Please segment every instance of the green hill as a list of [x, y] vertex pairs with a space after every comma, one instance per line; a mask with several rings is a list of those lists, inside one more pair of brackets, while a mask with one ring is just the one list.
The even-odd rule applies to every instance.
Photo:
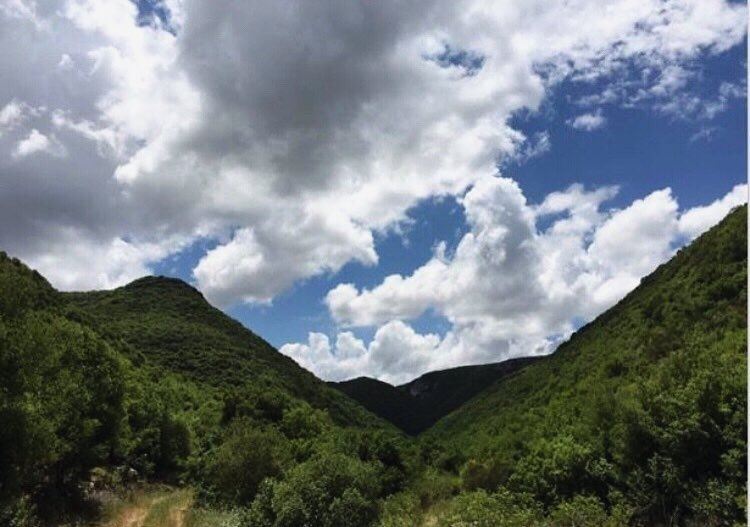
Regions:
[[430, 427], [441, 418], [453, 411], [494, 383], [514, 374], [524, 367], [538, 360], [538, 358], [519, 358], [492, 364], [465, 366], [445, 370], [429, 372], [408, 383], [396, 386], [374, 379], [363, 377], [341, 382], [329, 384], [360, 403], [373, 413], [390, 422], [410, 435], [417, 435]]
[[373, 423], [373, 418], [358, 405], [331, 388], [241, 324], [210, 305], [199, 291], [181, 280], [167, 277], [144, 277], [115, 290], [60, 294], [68, 316], [93, 328], [108, 341], [116, 343], [126, 356], [136, 364], [146, 363], [184, 376], [193, 381], [216, 388], [227, 389], [249, 384], [256, 386], [276, 386], [295, 397], [303, 399], [314, 407], [324, 409], [340, 424], [365, 426]]
[[[324, 514], [373, 518], [378, 500], [401, 489], [406, 481], [406, 456], [410, 454], [398, 431], [290, 360], [252, 332], [208, 304], [198, 291], [180, 280], [150, 276], [109, 292], [57, 293], [43, 277], [20, 262], [0, 252], [0, 424], [0, 525], [23, 526], [70, 524], [97, 512], [99, 486], [116, 492], [129, 480], [188, 484], [196, 489], [198, 504], [205, 507], [249, 506], [265, 480], [264, 496], [302, 491], [308, 486], [289, 488], [313, 473], [317, 479], [336, 478], [334, 487], [324, 487], [300, 509], [286, 510], [286, 500], [263, 508], [264, 516]], [[310, 507], [329, 508], [334, 501], [347, 509], [324, 512]]]
[[744, 521], [746, 504], [747, 300], [747, 206], [734, 210], [726, 219], [662, 265], [622, 301], [576, 333], [549, 358], [532, 365], [503, 382], [499, 382], [439, 422], [425, 434], [425, 440], [462, 453], [466, 462], [461, 470], [467, 488], [505, 489], [530, 495], [547, 509], [574, 500], [593, 499], [611, 512], [618, 507], [632, 514], [630, 522], [648, 525], [726, 525]]

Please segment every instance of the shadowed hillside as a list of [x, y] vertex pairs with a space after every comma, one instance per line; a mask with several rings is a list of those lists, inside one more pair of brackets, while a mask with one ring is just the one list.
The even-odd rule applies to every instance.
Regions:
[[526, 366], [535, 362], [539, 358], [519, 358], [493, 364], [466, 366], [427, 373], [408, 383], [395, 387], [389, 384], [372, 378], [362, 377], [346, 381], [330, 384], [360, 403], [366, 408], [411, 435], [417, 435], [491, 385], [514, 374]]

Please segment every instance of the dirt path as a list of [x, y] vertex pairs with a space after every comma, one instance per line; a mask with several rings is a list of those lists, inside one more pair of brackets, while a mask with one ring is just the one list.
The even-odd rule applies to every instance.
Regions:
[[122, 516], [112, 523], [111, 526], [124, 527], [141, 527], [148, 513], [148, 509], [140, 507], [131, 507], [122, 512]]
[[189, 504], [184, 504], [184, 505], [172, 508], [169, 513], [169, 527], [184, 527], [185, 523], [186, 514], [189, 508]]
[[120, 505], [110, 519], [103, 523], [101, 527], [185, 527], [186, 514], [192, 503], [192, 492], [185, 490], [177, 490], [148, 494], [144, 494], [136, 498], [131, 502]]

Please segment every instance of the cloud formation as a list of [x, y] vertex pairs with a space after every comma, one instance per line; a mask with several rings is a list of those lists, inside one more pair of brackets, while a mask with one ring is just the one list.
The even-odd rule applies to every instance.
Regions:
[[[676, 116], [710, 119], [746, 93], [743, 84], [723, 82], [713, 97], [700, 97], [690, 88], [700, 80], [699, 58], [723, 52], [742, 42], [746, 33], [746, 6], [722, 0], [641, 0], [493, 3], [479, 0], [354, 2], [347, 0], [312, 2], [162, 0], [158, 13], [145, 20], [131, 0], [0, 0], [0, 45], [11, 52], [0, 54], [0, 174], [0, 246], [31, 263], [62, 289], [112, 288], [149, 272], [153, 264], [207, 237], [218, 242], [192, 269], [197, 284], [216, 305], [269, 301], [300, 280], [341, 269], [348, 261], [377, 265], [375, 237], [407, 220], [410, 209], [423, 200], [451, 195], [463, 205], [469, 229], [453, 252], [439, 245], [433, 257], [408, 276], [392, 275], [371, 290], [340, 283], [325, 296], [330, 313], [342, 325], [378, 327], [369, 345], [344, 330], [332, 345], [326, 336], [314, 332], [307, 343], [286, 345], [284, 351], [328, 379], [365, 373], [400, 382], [427, 369], [548, 351], [581, 320], [587, 320], [616, 301], [683, 242], [698, 235], [745, 198], [744, 185], [711, 204], [682, 212], [669, 189], [659, 190], [617, 212], [604, 207], [618, 189], [571, 187], [532, 206], [515, 180], [498, 176], [498, 168], [546, 153], [552, 146], [548, 132], [526, 135], [511, 125], [513, 115], [535, 109], [563, 82], [575, 82], [584, 95], [577, 101], [582, 113], [568, 120], [573, 128], [590, 131], [606, 125], [602, 105], [639, 106]], [[452, 329], [444, 336], [417, 334], [407, 323], [429, 309], [448, 319]]]
[[420, 335], [408, 325], [395, 319], [379, 327], [369, 345], [365, 346], [364, 342], [347, 331], [339, 333], [333, 347], [327, 335], [315, 332], [310, 333], [307, 343], [286, 344], [281, 351], [293, 358], [302, 366], [312, 371], [324, 373], [326, 380], [344, 380], [360, 374], [372, 374], [375, 370], [380, 379], [395, 384], [406, 383], [414, 377], [414, 372], [425, 371], [438, 362], [443, 352], [441, 338], [434, 334]]
[[596, 112], [581, 114], [572, 119], [567, 120], [568, 125], [575, 129], [590, 132], [599, 129], [605, 126], [607, 121], [600, 108]]
[[[620, 210], [606, 210], [603, 205], [618, 192], [613, 186], [588, 191], [579, 185], [549, 195], [540, 205], [529, 205], [517, 184], [510, 179], [491, 177], [481, 180], [461, 199], [470, 229], [450, 256], [440, 247], [432, 258], [408, 276], [390, 275], [374, 288], [358, 290], [353, 284], [340, 284], [328, 293], [325, 300], [333, 317], [344, 326], [380, 326], [369, 347], [361, 343], [355, 360], [341, 359], [338, 347], [314, 346], [312, 334], [310, 343], [286, 345], [281, 350], [325, 378], [339, 379], [364, 374], [400, 382], [431, 370], [467, 364], [503, 360], [512, 357], [548, 353], [583, 321], [588, 321], [611, 306], [639, 284], [640, 279], [669, 258], [680, 245], [699, 235], [726, 215], [734, 207], [747, 201], [748, 185], [738, 185], [724, 197], [710, 204], [681, 211], [669, 188], [656, 191]], [[422, 342], [408, 363], [394, 363], [392, 354], [382, 352], [380, 341], [395, 328], [415, 342]], [[441, 339], [433, 335], [419, 336], [405, 323], [430, 309], [449, 320], [452, 329]], [[550, 225], [543, 229], [538, 225], [551, 218]]]
[[[0, 163], [5, 191], [0, 195], [0, 244], [45, 272], [61, 287], [89, 288], [116, 285], [194, 241], [210, 238], [220, 241], [193, 270], [197, 283], [214, 303], [266, 302], [298, 280], [339, 269], [348, 261], [377, 263], [373, 235], [404, 221], [411, 206], [434, 196], [460, 196], [496, 173], [499, 160], [539, 153], [549, 148], [549, 136], [527, 137], [508, 123], [516, 112], [537, 107], [562, 80], [576, 82], [604, 101], [597, 79], [617, 79], [620, 89], [655, 105], [670, 100], [691, 101], [692, 64], [701, 56], [720, 53], [743, 41], [746, 29], [746, 6], [721, 0], [644, 0], [496, 3], [465, 0], [454, 2], [254, 2], [163, 0], [156, 15], [144, 20], [130, 0], [17, 0], [0, 2], [0, 46], [25, 52], [0, 55]], [[126, 243], [128, 256], [100, 262], [96, 273], [77, 272], [91, 258], [56, 243], [64, 232], [97, 256]], [[716, 100], [720, 103], [735, 93], [727, 86]], [[508, 207], [518, 195], [509, 183]]]

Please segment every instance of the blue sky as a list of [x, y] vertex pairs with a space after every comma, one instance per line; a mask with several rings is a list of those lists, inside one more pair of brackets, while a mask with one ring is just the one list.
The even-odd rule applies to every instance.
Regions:
[[8, 52], [0, 58], [0, 247], [30, 264], [61, 290], [113, 289], [148, 273], [176, 276], [196, 285], [208, 299], [322, 378], [337, 379], [363, 375], [401, 383], [429, 370], [551, 352], [571, 332], [617, 302], [648, 273], [746, 199], [747, 8], [744, 3], [725, 0], [608, 0], [489, 2], [485, 0], [353, 1], [52, 0], [14, 3], [0, 9], [0, 42]]
[[[607, 123], [603, 128], [589, 132], [573, 129], [565, 122], [582, 111], [573, 101], [587, 93], [572, 83], [559, 87], [541, 111], [516, 117], [515, 122], [529, 135], [542, 131], [549, 132], [551, 149], [537, 157], [502, 168], [503, 172], [518, 181], [530, 202], [539, 203], [551, 192], [579, 183], [592, 188], [616, 184], [622, 189], [609, 205], [620, 209], [654, 190], [670, 187], [683, 207], [694, 207], [721, 197], [747, 178], [747, 102], [745, 98], [731, 99], [726, 110], [710, 120], [661, 114], [648, 107], [624, 108], [614, 105], [604, 107]], [[426, 200], [408, 211], [411, 222], [400, 231], [376, 236], [376, 248], [381, 261], [373, 267], [352, 261], [336, 273], [329, 273], [299, 282], [267, 304], [234, 306], [227, 312], [278, 347], [289, 342], [304, 341], [309, 332], [336, 333], [337, 325], [322, 302], [327, 292], [339, 282], [351, 282], [360, 287], [373, 288], [389, 274], [409, 274], [431, 257], [435, 245], [443, 240], [454, 247], [467, 228], [462, 209], [452, 197]], [[722, 81], [741, 82], [745, 75], [745, 45], [700, 64], [705, 76], [700, 87], [702, 96], [710, 97]], [[155, 265], [155, 272], [193, 282], [192, 270], [202, 255], [215, 244], [203, 242]], [[444, 334], [451, 327], [444, 318], [433, 312], [427, 312], [410, 323], [418, 332]], [[375, 328], [354, 328], [355, 334], [366, 341], [372, 338]], [[711, 129], [710, 137], [694, 137], [703, 129]]]

